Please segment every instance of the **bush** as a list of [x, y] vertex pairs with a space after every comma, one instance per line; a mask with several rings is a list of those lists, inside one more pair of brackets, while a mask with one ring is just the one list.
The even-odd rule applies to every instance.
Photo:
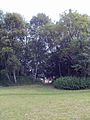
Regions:
[[17, 76], [17, 84], [20, 85], [27, 85], [32, 83], [32, 77], [30, 76]]
[[90, 88], [90, 78], [85, 79], [85, 78], [71, 77], [62, 77], [58, 79], [55, 80], [57, 81], [54, 81], [54, 87], [60, 89], [72, 90], [76, 90], [83, 89]]
[[6, 76], [2, 75], [0, 75], [0, 86], [7, 86], [20, 85], [27, 85], [32, 84], [33, 78], [30, 76], [19, 76], [15, 77], [17, 78], [17, 83], [15, 84], [13, 80], [13, 76], [10, 76], [11, 81], [8, 80]]
[[8, 81], [6, 76], [1, 74], [0, 75], [0, 86], [9, 86], [10, 82]]

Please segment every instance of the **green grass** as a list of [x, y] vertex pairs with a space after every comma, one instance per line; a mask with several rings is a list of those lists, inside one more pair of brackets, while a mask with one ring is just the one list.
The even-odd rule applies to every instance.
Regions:
[[74, 91], [58, 90], [48, 86], [36, 85], [29, 85], [31, 86], [6, 87], [1, 87], [0, 90], [0, 120], [90, 120], [90, 90], [82, 90]]

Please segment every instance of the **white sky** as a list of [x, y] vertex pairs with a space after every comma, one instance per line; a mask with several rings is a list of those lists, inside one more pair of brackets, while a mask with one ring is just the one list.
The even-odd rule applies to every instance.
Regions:
[[90, 15], [90, 0], [0, 0], [0, 10], [2, 10], [6, 12], [15, 12], [19, 13], [24, 16], [24, 17], [26, 20], [30, 20], [32, 17], [33, 16], [37, 14], [38, 13], [44, 13], [54, 20], [58, 20], [59, 18], [59, 14], [60, 14], [66, 10], [70, 9], [75, 10], [76, 10], [80, 13], [85, 13], [89, 15]]

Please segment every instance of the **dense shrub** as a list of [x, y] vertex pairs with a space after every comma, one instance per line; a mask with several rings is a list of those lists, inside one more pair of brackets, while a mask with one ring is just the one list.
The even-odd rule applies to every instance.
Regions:
[[60, 89], [74, 90], [84, 89], [89, 88], [90, 88], [90, 78], [84, 79], [86, 78], [72, 77], [60, 77], [58, 80], [57, 78], [55, 82], [54, 80], [54, 87]]
[[17, 79], [17, 84], [20, 85], [24, 85], [31, 84], [33, 80], [31, 79], [34, 79], [30, 76], [18, 76]]
[[8, 80], [6, 76], [4, 76], [0, 75], [0, 86], [7, 86], [20, 85], [27, 85], [32, 83], [32, 81], [33, 81], [31, 76], [17, 76], [17, 83], [15, 84], [13, 80], [13, 76], [10, 77], [11, 81]]
[[6, 76], [1, 74], [0, 75], [0, 86], [9, 86], [10, 82], [8, 81]]

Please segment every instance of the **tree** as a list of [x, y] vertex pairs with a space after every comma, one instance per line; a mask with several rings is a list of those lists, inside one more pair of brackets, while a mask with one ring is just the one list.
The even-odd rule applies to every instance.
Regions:
[[[25, 31], [24, 21], [23, 19], [19, 14], [15, 13], [6, 13], [4, 16], [4, 34], [2, 34], [1, 41], [3, 45], [2, 45], [1, 49], [1, 53], [2, 57], [1, 56], [2, 61], [4, 58], [3, 65], [4, 63], [3, 68], [4, 69], [7, 71], [8, 74], [9, 72], [8, 76], [9, 81], [10, 79], [9, 75], [10, 73], [11, 72], [12, 72], [14, 80], [15, 84], [16, 82], [16, 76], [15, 72], [18, 65], [21, 60], [21, 57], [23, 53], [21, 52], [23, 52], [24, 40], [25, 33], [24, 29]], [[12, 66], [12, 71], [11, 70], [10, 72], [10, 67], [7, 66]]]
[[[59, 76], [63, 75], [75, 75], [75, 70], [72, 66], [76, 64], [77, 63], [79, 59], [76, 57], [80, 54], [84, 53], [83, 49], [84, 50], [86, 46], [85, 42], [89, 39], [90, 35], [89, 29], [90, 23], [90, 18], [86, 15], [82, 15], [76, 12], [77, 11], [73, 12], [70, 9], [68, 14], [66, 12], [62, 15], [61, 16], [59, 22], [58, 22], [55, 24], [51, 24], [44, 26], [43, 30], [42, 28], [42, 33], [45, 40], [46, 42], [47, 40], [48, 52], [50, 52], [53, 57], [54, 52], [56, 54], [55, 56], [57, 60], [58, 58], [58, 63], [57, 61], [58, 66]], [[55, 63], [55, 58], [54, 61]]]
[[40, 28], [51, 21], [50, 20], [45, 14], [39, 13], [41, 14], [37, 14], [37, 16], [35, 16], [30, 20], [30, 24], [29, 31], [30, 31], [28, 36], [30, 36], [28, 42], [28, 48], [27, 46], [28, 50], [28, 56], [27, 54], [28, 59], [28, 63], [27, 61], [29, 69], [31, 69], [32, 73], [34, 77], [34, 79], [35, 81], [38, 75], [38, 72], [40, 72], [39, 66], [41, 68], [43, 67], [41, 67], [44, 62], [45, 57], [46, 55], [45, 56], [46, 48], [45, 42], [44, 40], [40, 34]]

